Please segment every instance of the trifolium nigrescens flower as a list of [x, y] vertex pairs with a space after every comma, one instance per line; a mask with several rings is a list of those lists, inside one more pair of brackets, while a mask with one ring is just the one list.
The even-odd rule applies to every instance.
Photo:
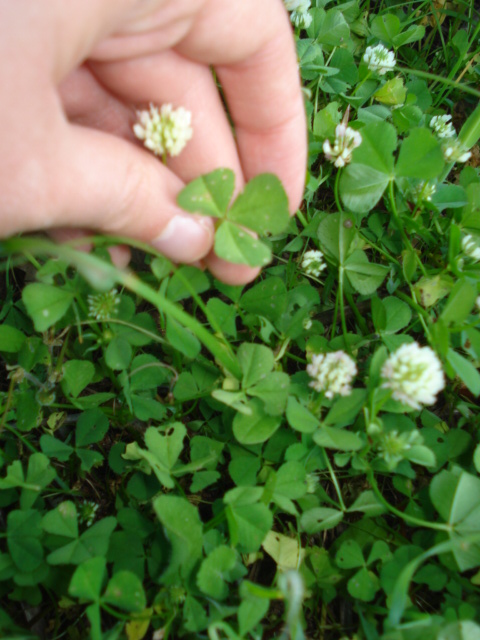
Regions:
[[415, 430], [399, 433], [396, 429], [388, 432], [383, 433], [377, 446], [378, 454], [385, 462], [389, 470], [393, 470], [403, 458], [408, 457], [408, 453], [413, 446], [418, 446], [423, 444], [423, 439], [419, 431]]
[[464, 148], [458, 140], [447, 140], [442, 147], [444, 159], [447, 163], [453, 163], [457, 162], [464, 163], [468, 161], [471, 157], [472, 153]]
[[429, 347], [421, 347], [417, 342], [402, 344], [387, 360], [381, 369], [382, 387], [392, 391], [392, 398], [401, 402], [416, 410], [421, 409], [423, 405], [431, 405], [435, 403], [437, 394], [445, 387], [445, 381], [441, 363], [435, 352]]
[[327, 398], [331, 399], [336, 395], [346, 396], [350, 394], [352, 390], [351, 385], [353, 379], [357, 372], [357, 368], [353, 359], [343, 351], [339, 351], [322, 354], [314, 354], [311, 359], [311, 363], [307, 365], [306, 370], [312, 379], [314, 380], [308, 385], [319, 392], [323, 392]]
[[452, 116], [448, 114], [444, 115], [435, 116], [430, 119], [429, 125], [433, 132], [439, 139], [443, 141], [442, 150], [445, 162], [450, 163], [460, 162], [461, 163], [467, 162], [470, 158], [472, 153], [464, 148], [456, 136], [456, 131], [454, 127], [451, 123]]
[[79, 506], [79, 521], [85, 523], [87, 527], [91, 526], [95, 520], [96, 514], [99, 508], [99, 504], [93, 501], [89, 500], [84, 500]]
[[373, 47], [368, 46], [363, 57], [363, 61], [367, 64], [369, 70], [377, 73], [380, 75], [384, 75], [395, 68], [396, 62], [395, 54], [384, 46], [380, 44]]
[[480, 237], [475, 237], [470, 234], [466, 234], [462, 239], [462, 248], [465, 254], [471, 259], [476, 261], [480, 261]]
[[430, 202], [435, 194], [437, 190], [436, 184], [432, 182], [421, 181], [413, 187], [411, 191], [414, 199], [416, 203], [423, 202]]
[[284, 0], [285, 7], [291, 13], [290, 17], [293, 24], [297, 27], [301, 27], [308, 28], [312, 22], [312, 18], [308, 11], [311, 6], [311, 0]]
[[301, 266], [305, 273], [313, 276], [318, 277], [320, 274], [327, 266], [326, 262], [325, 262], [323, 253], [319, 250], [308, 250], [303, 256]]
[[137, 112], [139, 122], [134, 125], [133, 130], [136, 137], [144, 142], [144, 146], [158, 156], [164, 157], [168, 154], [173, 157], [179, 155], [193, 135], [193, 130], [191, 125], [192, 117], [191, 113], [182, 107], [173, 110], [172, 104], [163, 104], [160, 109], [151, 104], [149, 110]]
[[100, 321], [104, 321], [109, 319], [118, 313], [118, 306], [121, 300], [117, 290], [113, 288], [110, 292], [93, 295], [88, 295], [87, 299], [89, 311], [89, 316]]
[[438, 138], [447, 139], [456, 137], [456, 131], [454, 127], [450, 122], [452, 118], [452, 115], [439, 115], [431, 118], [429, 125]]
[[324, 141], [323, 146], [324, 153], [327, 159], [333, 163], [335, 167], [340, 168], [351, 162], [353, 150], [362, 144], [362, 137], [360, 133], [350, 127], [349, 128], [344, 121], [335, 128], [335, 139], [333, 147], [328, 139]]

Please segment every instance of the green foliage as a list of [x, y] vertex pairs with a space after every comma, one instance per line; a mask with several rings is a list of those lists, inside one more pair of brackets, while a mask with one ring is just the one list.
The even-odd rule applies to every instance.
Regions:
[[270, 248], [255, 237], [255, 233], [261, 235], [281, 233], [289, 223], [288, 199], [278, 178], [270, 174], [263, 174], [252, 179], [229, 207], [234, 191], [234, 175], [231, 170], [220, 169], [195, 180], [184, 188], [178, 196], [178, 204], [187, 211], [195, 214], [212, 216], [220, 219], [215, 236], [215, 251], [218, 256], [230, 262], [252, 266], [264, 266], [270, 262], [272, 256]]
[[[255, 176], [237, 196], [233, 172], [221, 168], [186, 185], [177, 198], [184, 210], [215, 219], [217, 255], [235, 262], [266, 267], [256, 281], [247, 287], [226, 286], [195, 266], [175, 266], [154, 252], [135, 255], [135, 276], [112, 266], [106, 247], [112, 240], [98, 238], [90, 255], [37, 238], [4, 241], [0, 351], [6, 368], [0, 394], [0, 636], [9, 639], [58, 638], [104, 640], [141, 640], [145, 638], [280, 639], [437, 640], [478, 638], [480, 631], [480, 445], [478, 403], [480, 392], [480, 228], [478, 8], [436, 4], [314, 0], [307, 28], [295, 27], [308, 121], [309, 158], [305, 196], [297, 218], [289, 219], [287, 198], [276, 176]], [[409, 370], [423, 371], [416, 349], [429, 345], [446, 379], [432, 390], [434, 374], [402, 384]], [[394, 70], [369, 69], [364, 52], [381, 43], [397, 56]], [[346, 125], [356, 145], [346, 150], [344, 166], [326, 156]], [[432, 117], [451, 114], [458, 137], [443, 138], [434, 132]], [[396, 378], [389, 373], [393, 355], [406, 346], [413, 349]], [[450, 146], [457, 155], [473, 149], [466, 165], [446, 153]]]

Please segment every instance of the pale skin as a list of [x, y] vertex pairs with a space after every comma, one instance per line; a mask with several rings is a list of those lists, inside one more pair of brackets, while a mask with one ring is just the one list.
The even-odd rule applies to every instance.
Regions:
[[[150, 243], [173, 261], [204, 264], [217, 278], [232, 284], [243, 284], [255, 278], [258, 270], [222, 261], [213, 254], [213, 221], [188, 215], [176, 206], [176, 195], [187, 181], [221, 166], [235, 170], [238, 189], [253, 176], [267, 171], [276, 174], [284, 183], [292, 214], [299, 206], [303, 192], [306, 161], [306, 125], [291, 27], [282, 0], [66, 0], [0, 0], [0, 131], [0, 236], [43, 229], [61, 240], [85, 231], [130, 237]], [[164, 165], [141, 146], [132, 133], [136, 109], [145, 108], [150, 102], [184, 107], [192, 112], [194, 136], [181, 154]], [[212, 73], [212, 66], [221, 85], [235, 129], [234, 135]], [[119, 246], [114, 253], [117, 263], [128, 261], [128, 253]]]

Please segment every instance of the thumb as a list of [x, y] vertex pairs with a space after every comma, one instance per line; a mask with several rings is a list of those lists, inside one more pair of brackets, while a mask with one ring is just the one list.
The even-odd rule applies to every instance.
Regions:
[[50, 189], [53, 201], [53, 214], [49, 221], [49, 226], [88, 228], [109, 234], [131, 237], [149, 243], [174, 262], [193, 262], [207, 255], [213, 243], [214, 229], [211, 219], [193, 216], [181, 210], [176, 203], [177, 194], [183, 187], [182, 181], [151, 154], [126, 141], [102, 132], [73, 125], [67, 125], [65, 134], [60, 137], [61, 142], [53, 156]]

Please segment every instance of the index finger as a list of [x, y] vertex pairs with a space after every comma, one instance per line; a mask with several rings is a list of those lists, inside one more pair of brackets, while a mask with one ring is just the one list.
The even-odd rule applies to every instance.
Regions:
[[298, 71], [295, 47], [291, 26], [282, 0], [229, 0], [208, 0], [188, 35], [175, 49], [187, 56], [213, 65], [221, 82], [235, 127], [237, 143], [244, 173], [247, 180], [260, 173], [269, 172], [276, 174], [282, 181], [287, 192], [292, 213], [298, 208], [302, 198], [306, 169], [307, 145], [305, 112]]

